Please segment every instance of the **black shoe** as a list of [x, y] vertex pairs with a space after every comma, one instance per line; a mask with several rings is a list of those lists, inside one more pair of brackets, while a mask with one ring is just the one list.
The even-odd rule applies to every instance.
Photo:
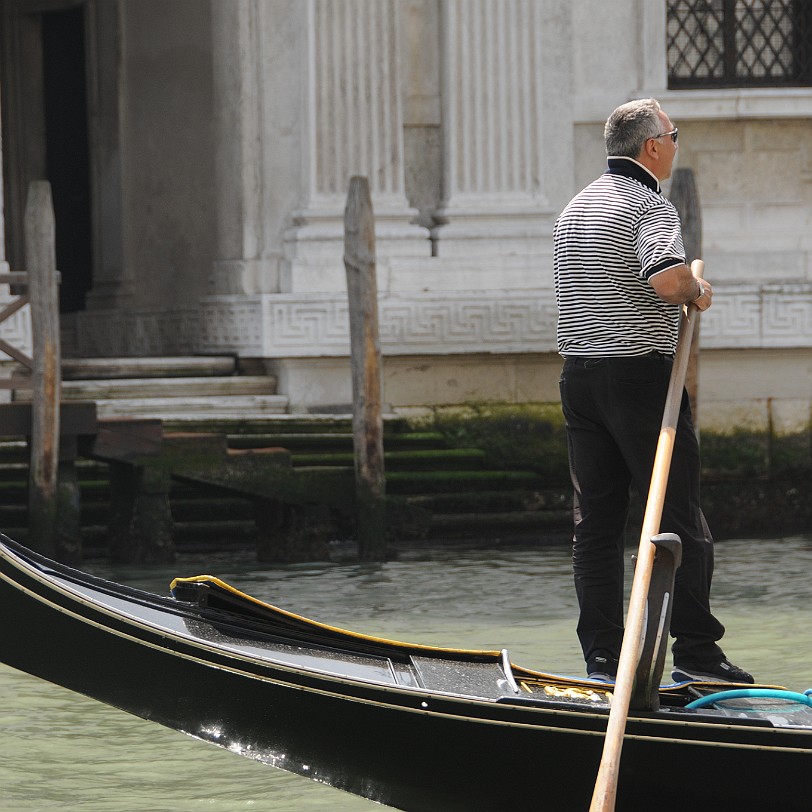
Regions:
[[691, 663], [675, 665], [671, 673], [672, 679], [676, 682], [692, 681], [715, 682], [719, 681], [746, 684], [752, 684], [756, 681], [752, 675], [730, 662], [724, 656], [720, 661], [710, 665], [699, 665]]
[[607, 652], [603, 650], [598, 650], [590, 656], [587, 662], [587, 673], [589, 679], [605, 682], [614, 682], [616, 677], [618, 664], [618, 659]]

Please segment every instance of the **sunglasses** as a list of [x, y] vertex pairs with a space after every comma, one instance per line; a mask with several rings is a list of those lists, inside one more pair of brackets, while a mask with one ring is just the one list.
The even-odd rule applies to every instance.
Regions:
[[676, 128], [669, 132], [659, 134], [651, 138], [655, 139], [667, 136], [670, 136], [673, 142], [676, 143], [678, 138], [678, 128]]

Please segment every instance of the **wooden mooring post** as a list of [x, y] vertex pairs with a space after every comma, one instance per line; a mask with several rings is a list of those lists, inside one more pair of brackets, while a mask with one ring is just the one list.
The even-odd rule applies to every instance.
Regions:
[[[685, 252], [688, 266], [696, 259], [702, 259], [702, 223], [700, 202], [696, 186], [693, 168], [679, 168], [674, 170], [670, 194], [670, 199], [680, 215]], [[695, 319], [694, 331], [686, 376], [685, 386], [689, 397], [695, 429], [698, 436], [699, 428], [698, 393], [699, 389], [699, 341], [700, 319]]]
[[374, 217], [367, 177], [353, 176], [350, 181], [345, 212], [345, 263], [348, 287], [353, 403], [353, 437], [355, 464], [357, 533], [360, 559], [365, 560], [382, 560], [386, 553], [385, 484], [383, 440], [381, 358], [379, 334], [375, 250]]
[[79, 525], [79, 489], [75, 468], [78, 437], [96, 432], [96, 404], [84, 402], [61, 403], [61, 361], [58, 304], [59, 275], [55, 257], [55, 223], [50, 184], [46, 181], [33, 181], [29, 187], [24, 218], [25, 258], [26, 270], [0, 274], [0, 284], [12, 285], [21, 290], [0, 312], [0, 322], [12, 316], [26, 305], [30, 305], [31, 325], [31, 356], [22, 348], [0, 338], [0, 350], [31, 371], [30, 379], [15, 377], [0, 380], [2, 388], [33, 390], [30, 400], [0, 404], [0, 436], [26, 436], [29, 444], [28, 509], [29, 546], [49, 556], [77, 564], [81, 558], [81, 537]]
[[50, 556], [56, 556], [58, 544], [58, 513], [60, 501], [70, 503], [69, 495], [59, 493], [61, 364], [58, 307], [58, 278], [55, 255], [55, 224], [50, 185], [47, 181], [34, 181], [29, 185], [24, 221], [25, 257], [26, 271], [5, 275], [0, 281], [28, 287], [28, 292], [5, 309], [0, 318], [5, 318], [26, 304], [30, 304], [32, 327], [32, 357], [5, 342], [0, 349], [31, 370], [30, 451], [28, 496], [30, 546]]
[[35, 181], [30, 184], [24, 218], [25, 252], [33, 330], [32, 396], [32, 422], [29, 477], [29, 528], [32, 542], [38, 549], [52, 556], [56, 553], [58, 508], [57, 491], [58, 485], [61, 385], [61, 358], [58, 309], [58, 290], [55, 251], [55, 224], [50, 185], [47, 181]]

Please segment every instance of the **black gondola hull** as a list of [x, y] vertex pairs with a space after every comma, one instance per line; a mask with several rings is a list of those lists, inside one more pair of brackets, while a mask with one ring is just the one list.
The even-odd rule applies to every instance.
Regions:
[[[190, 611], [168, 612], [166, 601], [129, 603], [130, 590], [100, 606], [92, 589], [78, 594], [7, 554], [0, 562], [0, 658], [9, 665], [150, 720], [229, 749], [240, 754], [404, 810], [497, 810], [509, 805], [561, 811], [588, 809], [603, 742], [608, 711], [567, 706], [567, 702], [514, 702], [509, 695], [496, 701], [384, 684], [234, 653], [218, 646], [210, 625]], [[735, 808], [741, 810], [807, 810], [805, 790], [812, 765], [812, 729], [778, 729], [767, 723], [721, 723], [698, 716], [689, 722], [677, 711], [630, 717], [621, 765], [618, 809]], [[183, 632], [208, 627], [207, 638]], [[230, 629], [220, 635], [228, 642]]]

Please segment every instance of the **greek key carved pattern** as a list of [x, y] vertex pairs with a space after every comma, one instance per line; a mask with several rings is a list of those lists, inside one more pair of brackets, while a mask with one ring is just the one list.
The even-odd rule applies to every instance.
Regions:
[[[273, 294], [254, 297], [225, 296], [207, 297], [198, 310], [120, 313], [90, 311], [80, 314], [76, 348], [80, 355], [93, 356], [181, 354], [191, 352], [238, 352], [247, 356], [284, 357], [344, 356], [349, 353], [349, 318], [346, 298], [338, 295], [312, 295]], [[521, 292], [491, 291], [435, 293], [382, 297], [378, 306], [382, 352], [389, 355], [430, 355], [485, 352], [502, 353], [555, 352], [556, 311], [551, 290], [529, 290]], [[702, 316], [700, 345], [706, 349], [812, 347], [812, 285], [768, 286], [717, 287], [713, 307]], [[30, 348], [30, 324], [20, 313], [0, 326], [0, 337]]]
[[320, 346], [334, 349], [339, 346], [344, 353], [348, 352], [348, 330], [349, 318], [347, 301], [340, 300], [305, 300], [297, 302], [269, 302], [267, 327], [269, 331], [269, 341], [272, 348], [281, 347], [287, 348], [300, 347], [308, 354]]
[[[509, 352], [548, 351], [554, 349], [556, 314], [550, 296], [487, 291], [465, 296], [455, 294], [441, 297], [436, 295], [382, 298], [379, 304], [379, 320], [382, 351], [388, 354], [437, 354], [467, 352]], [[264, 297], [264, 353], [271, 356], [306, 357], [345, 355], [349, 353], [349, 323], [348, 304], [344, 299], [315, 297], [299, 298], [280, 295]], [[207, 300], [203, 329], [203, 351], [232, 350], [244, 352], [247, 345], [254, 349], [258, 342], [257, 335], [243, 336], [249, 341], [241, 342], [233, 325], [241, 321], [241, 305], [224, 297]]]
[[808, 291], [804, 293], [797, 291], [793, 293], [777, 292], [773, 294], [766, 292], [764, 296], [763, 315], [762, 345], [772, 347], [811, 346], [812, 342], [812, 292]]
[[761, 329], [761, 303], [759, 294], [757, 289], [739, 292], [733, 294], [716, 288], [712, 307], [707, 312], [702, 314], [700, 326], [702, 347], [731, 347], [759, 340]]
[[487, 293], [473, 300], [468, 300], [402, 303], [383, 301], [381, 308], [381, 339], [383, 348], [393, 354], [419, 352], [543, 351], [554, 347], [556, 313], [551, 301], [547, 305], [537, 296], [512, 297], [496, 296]]
[[702, 316], [701, 329], [701, 343], [703, 347], [712, 348], [805, 347], [812, 346], [812, 286], [803, 285], [749, 287], [717, 289], [712, 308]]

